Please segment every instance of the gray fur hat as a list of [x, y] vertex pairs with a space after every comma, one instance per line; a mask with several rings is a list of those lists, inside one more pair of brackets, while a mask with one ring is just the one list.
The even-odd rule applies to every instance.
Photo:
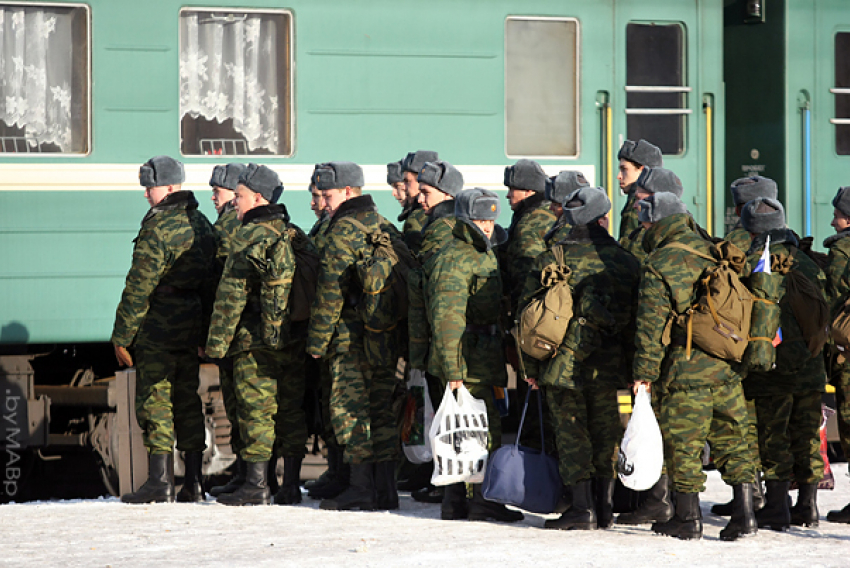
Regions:
[[591, 224], [608, 213], [611, 208], [611, 204], [604, 189], [597, 187], [583, 187], [571, 193], [564, 201], [563, 217], [566, 223], [574, 226]]
[[422, 150], [408, 153], [406, 157], [402, 161], [402, 170], [405, 172], [410, 172], [418, 175], [422, 168], [426, 162], [435, 162], [439, 160], [438, 152]]
[[473, 220], [495, 220], [499, 215], [501, 211], [500, 201], [496, 194], [483, 188], [475, 187], [475, 188], [464, 190], [458, 193], [455, 200], [455, 217]]
[[663, 166], [663, 160], [661, 151], [659, 148], [645, 140], [641, 139], [636, 142], [626, 139], [618, 153], [618, 159], [625, 159], [636, 163], [645, 167], [658, 168]]
[[398, 161], [387, 164], [387, 184], [393, 186], [395, 183], [399, 183], [404, 181], [402, 166], [402, 161]]
[[437, 161], [433, 162], [426, 162], [423, 166], [417, 178], [418, 182], [426, 184], [454, 197], [462, 190], [464, 181], [462, 175], [452, 164], [442, 161]]
[[778, 196], [778, 191], [776, 182], [772, 179], [760, 176], [754, 176], [736, 179], [730, 187], [734, 202], [736, 206], [741, 205], [760, 197], [768, 197], [775, 200]]
[[589, 187], [589, 183], [581, 172], [577, 171], [562, 171], [556, 176], [552, 176], [546, 180], [544, 195], [546, 200], [562, 204], [565, 199], [579, 188], [585, 187]]
[[185, 180], [185, 176], [184, 167], [182, 163], [168, 156], [154, 156], [141, 166], [139, 172], [139, 177], [140, 185], [148, 188], [155, 187], [173, 185], [181, 185]]
[[683, 186], [681, 181], [676, 174], [669, 170], [661, 168], [653, 168], [645, 167], [636, 182], [636, 186], [645, 190], [650, 193], [658, 193], [667, 192], [672, 193], [681, 198], [683, 191]]
[[676, 194], [669, 192], [658, 192], [638, 202], [639, 211], [638, 218], [640, 222], [656, 223], [661, 220], [672, 215], [677, 214], [688, 213], [687, 207]]
[[335, 161], [317, 165], [314, 173], [315, 183], [319, 190], [340, 189], [347, 187], [357, 187], [362, 188], [364, 185], [364, 175], [361, 167], [353, 162], [339, 161]]
[[541, 166], [536, 161], [525, 159], [520, 159], [512, 166], [507, 166], [504, 171], [504, 185], [509, 188], [513, 188], [521, 190], [528, 190], [540, 193], [545, 191], [547, 177]]
[[784, 208], [778, 200], [768, 197], [759, 197], [746, 203], [743, 207], [741, 213], [741, 223], [744, 229], [753, 234], [760, 234], [775, 229], [782, 229], [786, 227], [785, 220], [785, 213]]
[[253, 163], [249, 163], [238, 179], [238, 183], [247, 187], [255, 193], [260, 193], [270, 203], [276, 203], [278, 200], [284, 188], [279, 178], [278, 174], [266, 166]]
[[239, 183], [239, 178], [246, 168], [245, 164], [237, 163], [232, 163], [225, 165], [218, 165], [214, 167], [209, 184], [212, 187], [219, 187], [235, 191]]
[[832, 199], [832, 204], [834, 208], [839, 210], [845, 215], [850, 216], [850, 185], [845, 187], [840, 187], [837, 192], [836, 196]]

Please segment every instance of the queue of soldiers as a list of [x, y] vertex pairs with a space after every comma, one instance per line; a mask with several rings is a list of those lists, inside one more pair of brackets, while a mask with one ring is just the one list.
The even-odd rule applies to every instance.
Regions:
[[[402, 208], [400, 230], [380, 214], [364, 187], [363, 169], [351, 162], [317, 164], [310, 181], [311, 207], [318, 219], [307, 234], [290, 221], [277, 174], [263, 165], [215, 166], [210, 182], [219, 217], [213, 227], [199, 210], [192, 192], [183, 190], [183, 164], [161, 155], [142, 165], [139, 178], [151, 207], [134, 242], [133, 260], [117, 312], [112, 340], [119, 363], [137, 368], [136, 412], [149, 456], [149, 479], [138, 491], [121, 497], [127, 504], [174, 501], [173, 448], [183, 453], [186, 474], [176, 501], [202, 502], [203, 410], [197, 393], [199, 356], [216, 361], [237, 460], [233, 479], [208, 491], [227, 506], [272, 503], [273, 463], [283, 458], [283, 479], [273, 496], [276, 505], [301, 503], [300, 472], [308, 434], [302, 403], [308, 380], [318, 387], [329, 469], [307, 493], [328, 510], [392, 510], [398, 508], [399, 421], [396, 409], [402, 387], [397, 364], [425, 372], [432, 401], [462, 384], [487, 406], [490, 452], [499, 447], [502, 436], [497, 391], [507, 386], [506, 363], [519, 372], [519, 387], [543, 392], [545, 433], [532, 444], [554, 448], [565, 490], [559, 518], [546, 521], [546, 528], [570, 530], [651, 523], [654, 532], [691, 540], [703, 536], [699, 494], [705, 487], [702, 459], [706, 444], [734, 498], [711, 511], [731, 518], [720, 539], [732, 541], [765, 528], [782, 531], [793, 525], [818, 526], [817, 487], [825, 469], [820, 451], [821, 395], [828, 379], [835, 387], [844, 453], [850, 455], [850, 368], [839, 345], [811, 337], [791, 301], [801, 286], [834, 315], [850, 297], [850, 188], [841, 188], [833, 201], [835, 235], [825, 240], [828, 258], [788, 229], [775, 182], [759, 176], [736, 180], [731, 187], [740, 221], [724, 240], [710, 237], [687, 211], [680, 178], [663, 167], [661, 150], [645, 140], [624, 142], [619, 154], [619, 183], [628, 200], [621, 214], [619, 241], [609, 233], [611, 203], [604, 189], [591, 187], [580, 172], [566, 170], [550, 178], [535, 161], [521, 160], [504, 170], [513, 217], [507, 231], [495, 223], [502, 208], [498, 195], [481, 188], [464, 189], [463, 174], [432, 152], [419, 150], [387, 166], [387, 181]], [[749, 335], [745, 355], [724, 359], [693, 341], [692, 317], [707, 269], [733, 269], [755, 298], [753, 313], [769, 312], [782, 331], [775, 337]], [[664, 440], [665, 468], [638, 508], [615, 517], [613, 500], [622, 432], [616, 390], [641, 385], [649, 389]], [[510, 334], [519, 315], [552, 277], [568, 275], [575, 312], [563, 342], [546, 358], [531, 357]], [[480, 484], [431, 487], [424, 481], [418, 499], [441, 503], [441, 518], [519, 522], [523, 514], [484, 498]], [[389, 314], [364, 281], [377, 264], [367, 262], [381, 245], [410, 256], [406, 305]], [[302, 285], [313, 261], [316, 294], [308, 311]], [[850, 523], [850, 505], [827, 515], [827, 521]], [[407, 465], [404, 476], [429, 479], [431, 470]], [[789, 506], [791, 482], [800, 487], [796, 504]], [[763, 277], [765, 258], [775, 277]]]

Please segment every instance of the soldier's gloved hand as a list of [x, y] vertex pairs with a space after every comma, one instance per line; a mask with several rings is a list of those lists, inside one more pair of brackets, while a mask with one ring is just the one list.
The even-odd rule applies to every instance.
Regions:
[[464, 385], [462, 380], [452, 380], [454, 381], [449, 381], [448, 384], [452, 391], [453, 390], [457, 390], [460, 386]]
[[114, 349], [117, 361], [121, 365], [129, 367], [133, 367], [133, 361], [131, 356], [126, 348], [118, 345], [114, 345]]

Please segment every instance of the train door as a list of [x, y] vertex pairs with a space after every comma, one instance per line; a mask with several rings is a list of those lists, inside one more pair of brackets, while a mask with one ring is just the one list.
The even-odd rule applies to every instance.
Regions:
[[[800, 112], [802, 116], [803, 156], [803, 216], [805, 235], [816, 234], [815, 244], [820, 244], [825, 237], [833, 233], [830, 225], [833, 210], [831, 201], [839, 187], [850, 185], [850, 80], [850, 14], [842, 0], [816, 3], [814, 39], [816, 52], [814, 60], [817, 65], [813, 93], [802, 92], [800, 98]], [[812, 105], [806, 100], [809, 94], [812, 99]]]
[[[644, 139], [661, 148], [665, 167], [675, 172], [682, 180], [685, 190], [682, 198], [698, 222], [708, 228], [713, 226], [712, 195], [705, 190], [714, 190], [710, 176], [714, 159], [706, 150], [713, 149], [713, 143], [706, 146], [706, 119], [703, 102], [713, 103], [713, 93], [704, 93], [703, 79], [707, 73], [700, 67], [706, 43], [701, 36], [701, 29], [705, 28], [704, 18], [717, 16], [698, 2], [680, 2], [675, 0], [649, 3], [638, 0], [616, 1], [614, 22], [615, 84], [612, 98], [614, 147], [613, 168], [617, 168], [616, 152], [624, 139]], [[717, 59], [708, 60], [718, 67], [722, 51], [719, 31], [716, 44]], [[617, 211], [625, 204], [626, 196], [618, 195], [615, 200]]]

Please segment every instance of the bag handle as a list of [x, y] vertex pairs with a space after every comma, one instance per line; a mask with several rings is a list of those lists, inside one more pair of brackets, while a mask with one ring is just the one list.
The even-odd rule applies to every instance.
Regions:
[[[539, 421], [541, 438], [541, 446], [542, 454], [546, 455], [545, 447], [542, 400], [542, 394], [539, 388], [537, 390], [538, 395], [537, 399], [538, 401]], [[529, 402], [530, 395], [533, 389], [530, 386], [527, 392], [516, 440], [513, 446], [518, 447]]]

